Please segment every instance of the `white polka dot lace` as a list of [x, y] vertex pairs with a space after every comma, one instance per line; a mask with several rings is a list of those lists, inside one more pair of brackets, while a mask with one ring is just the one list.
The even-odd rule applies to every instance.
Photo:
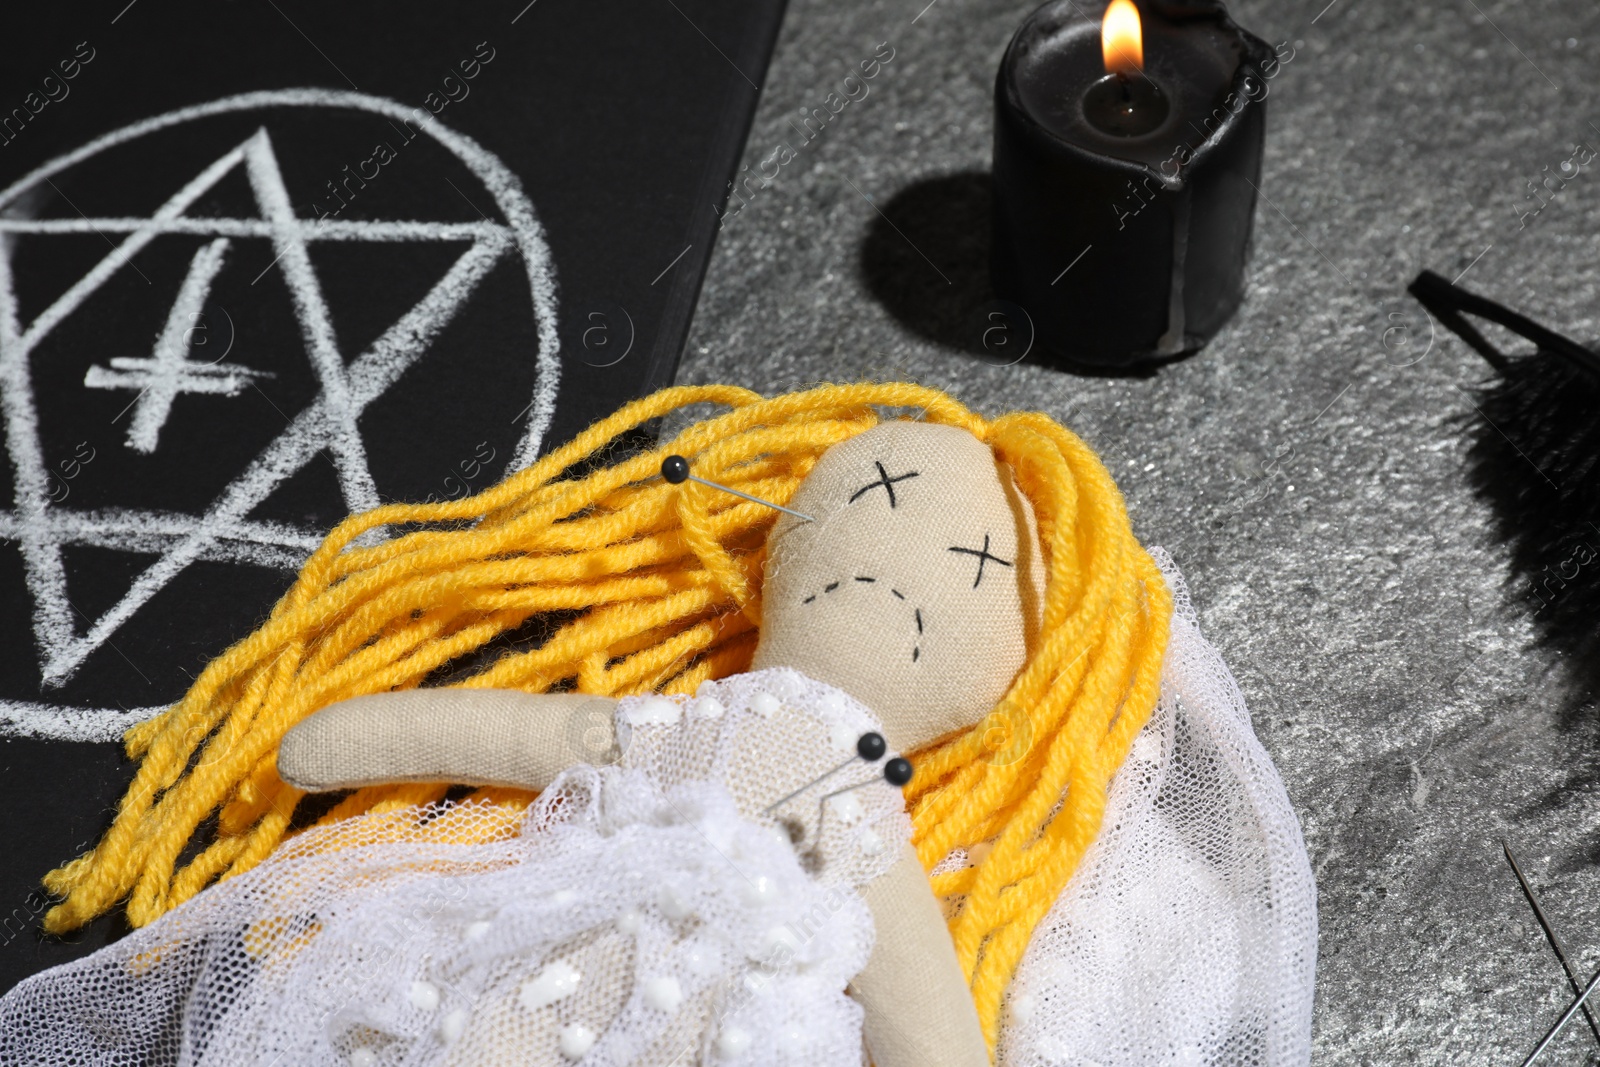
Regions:
[[[862, 1064], [861, 1011], [843, 992], [872, 949], [872, 918], [854, 888], [889, 869], [910, 834], [900, 797], [873, 766], [852, 757], [858, 737], [877, 726], [860, 703], [791, 671], [769, 670], [706, 684], [693, 698], [630, 698], [616, 712], [625, 754], [615, 766], [567, 771], [518, 824], [486, 803], [455, 803], [361, 817], [295, 837], [256, 870], [212, 887], [162, 919], [89, 957], [32, 977], [0, 999], [0, 1062], [37, 1065], [282, 1065], [785, 1065]], [[1178, 596], [1160, 703], [1112, 786], [1103, 829], [1075, 877], [1037, 930], [1009, 992], [998, 1057], [1001, 1067], [1300, 1067], [1308, 1062], [1316, 936], [1315, 891], [1297, 821], [1224, 663], [1202, 637], [1172, 561], [1157, 553]], [[424, 839], [423, 826], [453, 820], [474, 846]]]
[[[901, 799], [874, 764], [851, 758], [858, 736], [876, 725], [858, 702], [791, 672], [778, 669], [707, 684], [694, 698], [634, 698], [617, 708], [626, 751], [618, 766], [571, 769], [540, 797], [519, 829], [482, 845], [421, 840], [420, 827], [435, 820], [493, 821], [491, 805], [465, 802], [368, 816], [294, 838], [257, 869], [211, 888], [160, 920], [86, 959], [34, 976], [0, 1000], [0, 1062], [35, 1064], [223, 1065], [636, 1064], [861, 1064], [861, 1011], [844, 990], [871, 953], [872, 917], [853, 887], [889, 868], [910, 835]], [[762, 808], [836, 767], [837, 771], [764, 816]], [[827, 791], [867, 783], [820, 805]]]

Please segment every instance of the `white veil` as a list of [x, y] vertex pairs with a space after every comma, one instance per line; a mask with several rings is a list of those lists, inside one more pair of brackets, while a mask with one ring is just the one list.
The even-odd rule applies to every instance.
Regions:
[[[1200, 636], [1186, 591], [1169, 556], [1156, 551], [1177, 603], [1158, 707], [1114, 780], [1102, 830], [1062, 897], [1037, 928], [1011, 987], [998, 1055], [1000, 1067], [1298, 1067], [1308, 1064], [1316, 944], [1315, 890], [1302, 838], [1282, 783], [1252, 730], [1237, 686], [1216, 651]], [[510, 882], [520, 868], [529, 878], [559, 867], [552, 861], [528, 864], [524, 852], [556, 847], [542, 836], [521, 839], [511, 818], [488, 805], [441, 807], [438, 818], [499, 821], [477, 846], [407, 845], [415, 812], [369, 816], [290, 841], [264, 866], [221, 885], [89, 958], [34, 976], [0, 1000], [0, 1062], [62, 1066], [245, 1062], [222, 1049], [227, 1019], [248, 1011], [284, 1022], [251, 1062], [308, 1063], [299, 1044], [328, 1048], [317, 1036], [345, 999], [377, 1000], [397, 1018], [384, 1032], [407, 1033], [421, 983], [384, 993], [390, 978], [415, 971], [417, 954], [445, 956], [479, 949], [436, 938], [451, 922], [466, 923], [464, 886], [472, 885], [509, 906], [528, 886]], [[331, 936], [337, 917], [370, 896], [420, 901], [417, 923], [389, 923], [380, 937], [361, 922], [345, 923], [363, 936], [344, 943]], [[419, 1022], [382, 1062], [433, 1063], [453, 1057]], [[573, 897], [616, 910], [617, 885], [592, 884]], [[564, 823], [559, 796], [546, 795], [532, 814], [553, 826]], [[377, 1065], [380, 1056], [353, 1046], [334, 1062]], [[529, 944], [556, 936], [547, 918], [527, 927]], [[451, 992], [430, 986], [424, 991], [443, 1013]], [[826, 975], [837, 999], [848, 971]], [[446, 873], [477, 873], [465, 882], [440, 879]], [[521, 949], [485, 941], [482, 952]]]
[[1159, 705], [1114, 781], [1101, 832], [1054, 908], [1038, 926], [1009, 992], [999, 1054], [1000, 1067], [1303, 1067], [1308, 1063], [1317, 936], [1314, 881], [1299, 826], [1281, 780], [1253, 731], [1239, 689], [1219, 654], [1200, 634], [1186, 587], [1169, 555], [1153, 551], [1173, 590], [1175, 607]]

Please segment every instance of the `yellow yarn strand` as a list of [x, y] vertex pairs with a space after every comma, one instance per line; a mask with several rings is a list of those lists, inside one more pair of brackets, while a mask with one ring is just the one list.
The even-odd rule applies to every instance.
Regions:
[[[1035, 926], [1054, 902], [1099, 829], [1108, 784], [1155, 705], [1172, 604], [1163, 577], [1132, 535], [1120, 494], [1093, 452], [1072, 433], [1041, 414], [1012, 414], [989, 423], [935, 389], [893, 383], [825, 386], [769, 399], [731, 386], [673, 387], [630, 404], [532, 465], [476, 496], [444, 503], [391, 505], [353, 516], [332, 531], [260, 629], [213, 661], [178, 705], [127, 732], [124, 746], [141, 765], [110, 829], [93, 851], [50, 873], [45, 884], [64, 899], [45, 918], [51, 932], [72, 930], [124, 901], [132, 925], [147, 924], [212, 883], [258, 864], [288, 834], [301, 794], [276, 776], [276, 748], [286, 730], [319, 708], [348, 697], [421, 685], [442, 667], [549, 612], [574, 612], [535, 648], [507, 653], [457, 685], [597, 693], [691, 692], [701, 681], [747, 670], [756, 642], [766, 537], [775, 518], [772, 510], [694, 485], [672, 486], [655, 476], [666, 453], [684, 454], [700, 476], [785, 504], [825, 450], [877, 424], [880, 409], [916, 410], [920, 419], [966, 428], [994, 448], [1034, 507], [1048, 568], [1044, 621], [1029, 660], [996, 710], [976, 726], [916, 754], [917, 774], [906, 790], [919, 857], [929, 869], [956, 848], [989, 847], [979, 864], [933, 880], [952, 905], [951, 932], [991, 1048], [997, 1038], [1002, 998]], [[443, 786], [407, 784], [357, 790], [316, 821], [321, 826], [366, 813], [404, 813], [443, 797]], [[614, 439], [650, 421], [705, 402], [732, 410], [688, 427], [656, 451], [603, 463]], [[506, 813], [482, 833], [511, 833], [528, 793], [488, 788], [476, 794]], [[469, 821], [437, 818], [426, 829], [444, 840], [463, 840]], [[385, 527], [399, 534], [372, 547], [357, 543], [363, 533]]]

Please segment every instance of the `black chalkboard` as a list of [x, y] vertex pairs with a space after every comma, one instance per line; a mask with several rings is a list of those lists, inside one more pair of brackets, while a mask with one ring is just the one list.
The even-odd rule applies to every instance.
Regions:
[[466, 4], [285, 0], [117, 0], [11, 9], [0, 53], [0, 373], [6, 502], [0, 519], [0, 851], [0, 988], [114, 937], [116, 919], [103, 920], [68, 944], [39, 937], [40, 875], [98, 838], [131, 771], [112, 741], [127, 723], [178, 698], [205, 661], [258, 624], [324, 531], [350, 511], [383, 501], [458, 496], [481, 488], [625, 401], [670, 382], [781, 15], [781, 0], [527, 0]]

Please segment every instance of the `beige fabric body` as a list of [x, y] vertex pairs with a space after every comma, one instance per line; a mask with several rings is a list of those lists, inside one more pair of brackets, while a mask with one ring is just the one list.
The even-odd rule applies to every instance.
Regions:
[[[787, 666], [845, 691], [873, 710], [893, 748], [908, 751], [978, 722], [997, 704], [1025, 662], [1040, 619], [1045, 571], [1032, 510], [988, 447], [961, 429], [892, 421], [836, 446], [821, 458], [790, 504], [817, 521], [779, 520], [769, 544], [762, 631], [754, 667]], [[457, 689], [400, 692], [357, 698], [319, 711], [289, 731], [277, 757], [280, 776], [304, 790], [328, 790], [399, 781], [499, 784], [542, 789], [568, 765], [615, 762], [614, 701], [597, 697]], [[877, 1067], [975, 1067], [989, 1063], [977, 1016], [936, 899], [915, 857], [911, 852], [863, 890], [876, 925], [876, 948], [851, 989], [864, 1008], [867, 1043]], [[775, 780], [793, 769], [794, 753], [757, 745], [751, 756], [769, 759]]]
[[[892, 746], [907, 751], [974, 724], [995, 707], [1025, 662], [1041, 616], [1045, 573], [1031, 508], [989, 448], [961, 428], [892, 421], [826, 451], [789, 505], [816, 522], [781, 517], [769, 542], [760, 639], [753, 667], [784, 665], [846, 691], [874, 710]], [[982, 551], [986, 540], [994, 559], [980, 560], [955, 548]], [[894, 503], [882, 483], [884, 475], [893, 481]]]
[[[293, 728], [280, 745], [279, 775], [301, 789], [322, 791], [397, 781], [433, 781], [542, 789], [574, 762], [610, 763], [617, 759], [613, 710], [617, 702], [608, 698], [486, 690], [417, 690], [355, 698], [323, 709]], [[869, 963], [852, 984], [852, 993], [863, 1007], [865, 1038], [876, 1067], [981, 1067], [990, 1063], [973, 1004], [939, 905], [910, 846], [888, 873], [867, 884], [862, 893], [874, 915], [875, 943]], [[451, 1059], [461, 1063], [561, 1063], [552, 1026], [547, 1033], [532, 1028], [516, 1050], [491, 1052], [466, 1039]], [[593, 991], [596, 1023], [626, 995], [619, 988]], [[792, 752], [782, 767], [772, 766], [773, 781], [787, 782], [796, 776]], [[588, 952], [620, 951], [617, 945], [596, 944]], [[492, 1009], [516, 1015], [515, 1004]]]
[[964, 981], [941, 908], [928, 887], [928, 879], [913, 849], [907, 844], [904, 854], [889, 872], [868, 885], [863, 894], [873, 914], [876, 935], [869, 963], [851, 983], [851, 993], [864, 1008], [864, 1033], [875, 1067], [926, 1067], [930, 1065], [985, 1065], [990, 1062], [972, 997]]
[[288, 783], [311, 793], [397, 782], [446, 782], [473, 785], [514, 785], [541, 791], [561, 771], [577, 763], [604, 764], [616, 761], [614, 699], [574, 694], [533, 694], [507, 690], [410, 690], [348, 699], [314, 714], [290, 730], [279, 745], [278, 773]]

